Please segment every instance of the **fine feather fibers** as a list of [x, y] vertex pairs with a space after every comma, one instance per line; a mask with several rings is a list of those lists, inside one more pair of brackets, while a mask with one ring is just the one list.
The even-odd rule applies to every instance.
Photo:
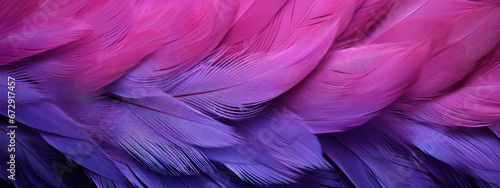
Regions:
[[434, 100], [416, 104], [413, 110], [407, 114], [410, 116], [421, 121], [439, 124], [449, 126], [462, 126], [471, 127], [486, 126], [500, 119], [500, 98], [498, 97], [500, 93], [500, 50], [497, 50], [489, 55], [484, 57], [481, 61], [478, 61], [478, 65], [475, 72], [468, 77], [462, 87], [456, 89], [452, 91], [447, 95], [439, 97]]
[[[284, 95], [278, 102], [297, 114], [316, 133], [323, 133], [343, 131], [355, 126], [362, 124], [376, 115], [377, 111], [388, 105], [399, 97], [417, 77], [423, 62], [427, 58], [428, 49], [427, 45], [389, 44], [371, 45], [337, 51], [327, 54], [320, 65], [298, 85]], [[386, 75], [389, 71], [392, 75]]]
[[[353, 187], [500, 187], [500, 165], [500, 2], [496, 0], [154, 0], [2, 0], [0, 4], [0, 80], [1, 106], [0, 141], [0, 186], [11, 185], [18, 187]], [[16, 180], [9, 179], [10, 157], [9, 144], [14, 141], [16, 145]], [[17, 128], [10, 127], [9, 118], [14, 119]], [[13, 139], [8, 133], [14, 130], [17, 136]]]
[[[320, 60], [322, 56], [326, 53], [328, 46], [332, 41], [339, 22], [330, 21], [309, 37], [305, 38], [283, 51], [274, 51], [270, 53], [255, 53], [241, 57], [224, 57], [216, 56], [209, 59], [193, 69], [184, 76], [168, 93], [181, 100], [204, 112], [217, 115], [231, 119], [240, 119], [250, 117], [261, 111], [263, 107], [262, 103], [266, 102], [276, 97], [293, 86], [309, 73]], [[297, 74], [290, 74], [290, 71], [297, 71]]]

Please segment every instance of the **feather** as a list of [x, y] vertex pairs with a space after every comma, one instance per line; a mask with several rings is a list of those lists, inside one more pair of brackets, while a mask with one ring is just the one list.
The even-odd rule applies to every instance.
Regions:
[[117, 188], [123, 188], [132, 187], [132, 185], [118, 182], [112, 180], [90, 171], [86, 171], [88, 177], [93, 180], [93, 181], [98, 188], [106, 188], [110, 187]]
[[395, 137], [391, 129], [384, 129], [385, 120], [382, 118], [377, 118], [364, 125], [356, 128], [348, 132], [337, 133], [321, 135], [320, 138], [324, 152], [343, 170], [356, 187], [389, 187], [412, 186], [422, 186], [431, 187], [436, 186], [431, 178], [422, 166], [415, 162], [413, 155], [404, 144]]
[[[61, 108], [47, 102], [41, 102], [47, 98], [37, 99], [38, 95], [32, 95], [33, 99], [26, 99], [36, 102], [32, 104], [27, 103], [18, 111], [24, 115], [17, 119], [42, 131], [46, 131], [57, 135], [44, 134], [44, 138], [54, 147], [65, 154], [69, 158], [76, 161], [84, 167], [94, 180], [104, 185], [109, 183], [127, 185], [127, 180], [123, 180], [122, 174], [118, 172], [113, 161], [118, 160], [138, 160], [145, 166], [162, 173], [182, 173], [186, 174], [195, 173], [199, 170], [204, 171], [212, 171], [213, 167], [204, 156], [196, 147], [221, 147], [236, 143], [235, 134], [228, 128], [210, 118], [196, 112], [182, 103], [171, 97], [165, 96], [159, 100], [155, 101], [151, 98], [141, 99], [128, 99], [124, 98], [114, 99], [112, 103], [103, 105], [111, 105], [111, 110], [118, 113], [104, 113], [93, 111], [101, 104], [95, 98], [88, 102], [86, 98], [71, 101], [71, 107], [64, 102], [58, 104]], [[91, 151], [75, 151], [71, 145], [89, 147]], [[37, 91], [35, 86], [17, 89], [16, 93], [26, 91]], [[82, 136], [89, 133], [93, 141], [99, 141], [96, 146], [88, 137]], [[171, 127], [166, 129], [163, 126], [165, 122], [170, 122]], [[68, 116], [76, 118], [80, 123], [76, 123]], [[144, 135], [135, 136], [139, 132], [143, 131]], [[114, 132], [114, 128], [123, 130]], [[24, 84], [21, 79], [17, 83]], [[125, 120], [129, 124], [121, 124]], [[155, 131], [152, 127], [160, 128]], [[199, 129], [204, 126], [207, 129]], [[171, 131], [177, 132], [174, 135]], [[3, 101], [6, 105], [8, 101]]]
[[[414, 98], [433, 97], [451, 90], [452, 86], [458, 82], [470, 72], [476, 66], [476, 62], [495, 48], [500, 41], [500, 35], [494, 31], [500, 29], [498, 22], [500, 22], [500, 8], [485, 7], [464, 15], [456, 20], [456, 24], [452, 31], [448, 44], [445, 49], [440, 51], [428, 60], [423, 69], [420, 78], [412, 88], [408, 92], [405, 96]], [[451, 66], [457, 67], [453, 69], [445, 69]], [[477, 39], [485, 37], [484, 41]]]
[[[295, 10], [290, 8], [296, 5], [288, 3], [286, 9], [282, 9], [279, 17], [275, 18], [274, 23], [268, 26], [259, 36], [248, 49], [246, 49], [238, 55], [226, 55], [220, 59], [211, 59], [207, 61], [216, 61], [219, 63], [233, 64], [224, 69], [225, 76], [218, 74], [208, 74], [222, 71], [223, 69], [219, 67], [207, 68], [212, 70], [203, 71], [209, 62], [201, 64], [185, 74], [181, 78], [175, 85], [176, 87], [170, 89], [166, 92], [179, 98], [196, 108], [205, 112], [217, 114], [227, 118], [236, 119], [244, 117], [251, 116], [259, 111], [262, 103], [271, 99], [279, 94], [280, 90], [270, 93], [264, 92], [250, 102], [243, 99], [232, 99], [228, 97], [223, 101], [218, 96], [214, 99], [208, 95], [212, 96], [217, 95], [224, 96], [232, 90], [239, 90], [236, 86], [247, 87], [257, 87], [250, 84], [256, 81], [249, 82], [247, 78], [255, 77], [253, 72], [265, 68], [269, 71], [276, 69], [275, 73], [281, 67], [288, 67], [279, 61], [286, 61], [303, 67], [309, 70], [319, 60], [316, 58], [321, 56], [321, 52], [320, 48], [325, 48], [328, 43], [316, 43], [317, 47], [308, 47], [310, 44], [303, 44], [302, 48], [298, 47], [298, 44], [287, 50], [283, 51], [276, 49], [276, 54], [265, 55], [257, 53], [251, 53], [258, 49], [263, 48], [279, 47], [288, 48], [290, 42], [294, 42], [304, 32], [311, 33], [313, 29], [321, 28], [324, 25], [329, 25], [333, 24], [331, 20], [337, 15], [330, 15], [325, 18], [321, 17], [325, 10], [314, 3], [309, 6], [313, 9], [306, 11], [302, 8]], [[246, 74], [248, 77], [242, 77], [235, 83], [223, 83], [213, 86], [204, 83], [208, 82], [213, 83], [213, 79], [227, 79], [229, 75]], [[295, 60], [280, 58], [278, 57], [287, 55], [286, 52], [290, 53], [294, 50], [298, 50], [303, 48], [312, 49], [308, 53], [316, 52], [310, 55], [304, 53], [298, 54]], [[299, 11], [291, 24], [282, 19], [282, 14], [286, 15], [294, 12], [292, 11]], [[255, 61], [272, 62], [264, 64], [270, 68], [258, 64], [254, 65], [257, 68], [262, 68], [257, 70], [252, 68], [240, 69], [242, 67], [254, 64]], [[297, 75], [282, 86], [285, 90], [293, 84], [293, 79], [297, 80], [305, 75]], [[310, 19], [320, 15], [318, 23], [310, 25], [306, 25]], [[265, 37], [275, 37], [274, 42], [261, 41]], [[332, 32], [331, 28], [320, 29], [324, 32]], [[322, 4], [334, 5], [332, 2], [326, 1]], [[251, 108], [247, 110], [238, 110], [238, 108]], [[312, 56], [301, 60], [298, 59], [306, 56]], [[304, 43], [305, 40], [300, 38], [299, 42]], [[341, 14], [342, 8], [335, 13]], [[204, 85], [200, 87], [192, 82]], [[201, 105], [193, 105], [196, 103], [205, 103]], [[215, 105], [218, 109], [214, 110], [212, 106]], [[322, 39], [316, 38], [314, 40], [320, 41]], [[281, 40], [278, 45], [275, 41]], [[272, 77], [277, 77], [278, 72]], [[246, 112], [239, 111], [249, 111], [248, 116]], [[270, 76], [261, 75], [261, 76], [268, 77]], [[187, 79], [182, 79], [186, 77], [190, 77]], [[327, 35], [324, 37], [332, 37]], [[299, 64], [298, 61], [303, 62]]]
[[497, 121], [497, 122], [492, 123], [489, 127], [491, 131], [495, 133], [499, 139], [500, 137], [500, 122]]
[[279, 103], [298, 115], [316, 133], [324, 133], [342, 131], [355, 126], [360, 125], [376, 115], [378, 111], [397, 99], [416, 78], [423, 62], [427, 56], [427, 46], [423, 45], [389, 44], [370, 45], [333, 52], [328, 54], [320, 65], [306, 78], [299, 84], [280, 98]]
[[448, 94], [442, 96], [431, 101], [427, 101], [413, 105], [410, 111], [406, 110], [409, 117], [420, 121], [450, 126], [465, 126], [469, 127], [486, 126], [500, 119], [500, 99], [497, 97], [500, 93], [500, 61], [500, 50], [497, 50], [482, 61], [480, 68], [473, 73], [463, 86], [455, 90]]
[[41, 7], [41, 1], [24, 1], [20, 3], [16, 0], [8, 0], [0, 2], [0, 6], [4, 10], [0, 13], [0, 17], [2, 17], [2, 21], [0, 24], [0, 39], [6, 37], [7, 33], [13, 29], [20, 24], [22, 24], [23, 20], [28, 18]]
[[[125, 182], [119, 178], [117, 170], [113, 171], [114, 164], [108, 155], [127, 155], [127, 152], [147, 166], [163, 173], [179, 172], [188, 174], [193, 173], [199, 168], [209, 172], [212, 167], [205, 158], [203, 154], [194, 147], [219, 147], [226, 146], [236, 143], [235, 135], [230, 129], [208, 117], [194, 111], [184, 104], [169, 96], [165, 96], [156, 101], [152, 98], [140, 99], [120, 99], [113, 103], [113, 108], [117, 113], [109, 113], [105, 116], [95, 114], [95, 118], [86, 117], [94, 111], [88, 111], [84, 118], [79, 118], [82, 108], [73, 114], [72, 109], [67, 107], [63, 108], [70, 113], [66, 113], [55, 105], [45, 102], [39, 102], [18, 107], [17, 112], [21, 114], [17, 120], [39, 130], [58, 135], [43, 134], [44, 138], [55, 148], [94, 173], [116, 182]], [[91, 151], [81, 153], [73, 150], [69, 145], [81, 145], [85, 148], [91, 148]], [[111, 149], [102, 150], [103, 145], [112, 145]], [[82, 123], [78, 123], [68, 116], [76, 117]], [[173, 127], [165, 128], [162, 125], [167, 122]], [[122, 126], [124, 130], [113, 132], [106, 132], [115, 129], [120, 129]], [[124, 147], [125, 151], [117, 152], [117, 148]], [[89, 134], [92, 138], [84, 136], [82, 132]], [[95, 145], [94, 140], [100, 141], [99, 145]], [[144, 135], [135, 136], [142, 131]], [[117, 138], [110, 143], [108, 139]], [[17, 91], [22, 91], [25, 89], [20, 87]], [[97, 126], [89, 126], [97, 122]], [[123, 120], [129, 123], [121, 124]], [[177, 156], [175, 160], [170, 156]], [[78, 107], [85, 107], [85, 104]], [[7, 100], [2, 102], [7, 104]]]
[[231, 49], [229, 51], [234, 51], [234, 54], [244, 49], [246, 54], [265, 51], [281, 51], [287, 49], [292, 45], [296, 43], [306, 36], [310, 35], [316, 30], [326, 25], [332, 24], [332, 22], [338, 22], [336, 33], [337, 34], [343, 31], [347, 26], [353, 15], [354, 10], [356, 7], [357, 1], [346, 1], [324, 0], [315, 0], [313, 1], [287, 1], [278, 12], [270, 23], [258, 35], [246, 40], [243, 45], [238, 45], [231, 48], [237, 48], [237, 50]]
[[[8, 171], [0, 170], [0, 187], [321, 187], [500, 187], [500, 117], [498, 92], [500, 69], [500, 2], [496, 0], [301, 0], [125, 0], [44, 0], [18, 1], [0, 0], [0, 81], [0, 92], [9, 96], [0, 97], [0, 105], [7, 108], [0, 111], [0, 139], [2, 144], [16, 141], [16, 181], [10, 181]], [[8, 168], [11, 152], [3, 149], [0, 153], [0, 168]], [[11, 138], [10, 130], [16, 130], [16, 138]], [[13, 120], [17, 128], [8, 127]]]
[[88, 140], [81, 140], [64, 137], [56, 135], [48, 134], [42, 134], [43, 138], [52, 146], [64, 154], [68, 158], [84, 167], [87, 174], [91, 173], [114, 182], [122, 184], [129, 184], [128, 180], [121, 174], [114, 161], [115, 159], [108, 154], [102, 147], [102, 145], [97, 145]]
[[185, 176], [186, 175], [176, 176], [172, 176], [155, 173], [139, 167], [138, 166], [122, 164], [121, 168], [124, 173], [133, 182], [136, 187], [186, 187], [190, 188], [203, 187], [229, 187], [228, 185], [220, 181], [214, 177], [216, 175], [209, 175], [205, 174]]
[[[87, 135], [81, 134], [84, 127], [82, 124], [76, 122], [66, 113], [56, 106], [41, 99], [36, 95], [27, 95], [24, 101], [32, 101], [32, 103], [23, 103], [13, 110], [18, 114], [15, 120], [35, 129], [42, 131], [41, 135], [48, 143], [71, 159], [79, 162], [79, 164], [104, 176], [117, 181], [123, 181], [116, 169], [113, 172], [114, 163], [108, 157], [106, 153], [96, 149], [92, 151], [81, 153], [80, 151], [76, 151], [74, 147], [78, 146], [94, 148], [98, 148]], [[24, 92], [29, 93], [36, 94], [37, 92], [34, 86], [24, 88], [19, 86], [29, 85], [26, 82], [25, 85], [19, 85], [14, 93], [23, 94]], [[1, 113], [8, 118], [7, 111]], [[7, 105], [7, 101], [2, 100], [1, 103]], [[23, 83], [21, 79], [15, 83]]]
[[326, 161], [322, 157], [319, 143], [316, 137], [301, 122], [296, 120], [284, 110], [275, 108], [267, 110], [260, 115], [243, 122], [237, 124], [237, 131], [244, 137], [245, 142], [229, 148], [211, 149], [206, 150], [210, 159], [225, 165], [228, 168], [235, 172], [237, 176], [246, 181], [259, 184], [266, 184], [292, 182], [297, 178], [300, 172], [305, 169], [323, 169], [328, 168]]
[[[203, 147], [218, 147], [231, 145], [237, 143], [237, 138], [231, 128], [208, 117], [197, 112], [183, 103], [168, 95], [165, 95], [161, 97], [136, 99], [128, 99], [122, 98], [121, 101], [131, 108], [132, 114], [136, 114], [140, 117], [138, 113], [145, 113], [143, 111], [147, 110], [155, 113], [168, 114], [164, 125], [171, 125], [173, 128], [165, 129], [162, 127], [155, 127], [158, 132], [162, 134], [177, 137], [177, 139], [183, 142]], [[174, 135], [168, 131], [175, 131]], [[195, 134], [205, 134], [205, 136], [197, 135]]]
[[[493, 31], [500, 29], [498, 24], [500, 17], [500, 10], [496, 4], [489, 2], [467, 1], [463, 0], [431, 1], [403, 1], [396, 5], [395, 9], [385, 22], [375, 31], [371, 35], [368, 43], [403, 42], [403, 41], [420, 42], [428, 41], [431, 45], [430, 52], [431, 57], [425, 63], [421, 73], [414, 86], [409, 89], [405, 95], [406, 98], [419, 99], [426, 99], [438, 96], [450, 90], [450, 87], [454, 85], [470, 72], [474, 66], [476, 61], [493, 50], [496, 45], [500, 40], [500, 36]], [[487, 41], [477, 40], [477, 38], [487, 35], [488, 37]], [[452, 66], [457, 68], [452, 69], [447, 68]]]
[[78, 40], [88, 35], [91, 30], [89, 26], [82, 21], [71, 19], [75, 12], [77, 12], [88, 2], [84, 1], [73, 2], [52, 0], [43, 2], [39, 1], [24, 1], [16, 4], [17, 1], [3, 1], [1, 7], [9, 11], [5, 11], [0, 14], [4, 19], [0, 27], [0, 64], [3, 65], [53, 49]]
[[[242, 57], [220, 59], [217, 55], [204, 62], [185, 75], [183, 80], [176, 84], [174, 88], [167, 92], [180, 100], [205, 113], [214, 114], [231, 119], [241, 119], [251, 117], [261, 111], [265, 105], [264, 103], [276, 97], [294, 85], [304, 77], [319, 61], [322, 56], [326, 51], [329, 45], [327, 41], [332, 41], [337, 25], [333, 23], [322, 29], [317, 34], [303, 39], [299, 43], [284, 51], [267, 54], [257, 53]], [[289, 74], [289, 71], [297, 71], [297, 74]], [[214, 62], [220, 64], [215, 66]]]
[[330, 52], [331, 51], [348, 47], [360, 42], [368, 34], [370, 29], [386, 15], [395, 1], [393, 0], [367, 0], [363, 1], [358, 1], [363, 3], [357, 8], [351, 21], [348, 26], [338, 37], [335, 41], [334, 45], [330, 48]]
[[[9, 89], [8, 81], [1, 84], [0, 91], [9, 94], [11, 98], [7, 97], [0, 99], [0, 103], [5, 106], [12, 105], [14, 106], [9, 109], [22, 115], [16, 117], [16, 120], [30, 127], [46, 132], [60, 135], [77, 139], [84, 139], [88, 138], [80, 134], [78, 129], [79, 124], [75, 122], [62, 110], [53, 104], [46, 102], [49, 98], [41, 90], [35, 82], [29, 82], [29, 79], [10, 71], [0, 72], [0, 78], [15, 83], [11, 85], [12, 90]], [[0, 113], [6, 117], [9, 117], [9, 112], [5, 110]], [[17, 107], [15, 103], [15, 102], [17, 102]]]
[[[15, 98], [15, 102], [22, 104], [30, 104], [46, 100], [49, 98], [46, 93], [46, 92], [42, 90], [39, 86], [38, 81], [36, 81], [28, 75], [24, 74], [19, 70], [8, 68], [0, 68], [0, 79], [7, 80], [6, 82], [0, 82], [0, 91], [4, 93], [8, 96], [10, 95], [11, 98]], [[5, 97], [7, 98], [0, 99], [0, 101], [5, 107], [8, 103], [9, 97]]]
[[288, 114], [282, 110], [275, 108], [268, 109], [258, 116], [241, 123], [238, 126], [241, 133], [245, 138], [258, 138], [255, 144], [265, 145], [266, 151], [278, 161], [290, 168], [306, 168], [315, 167], [322, 168], [326, 167], [326, 163], [322, 157], [319, 143], [316, 138], [303, 123], [295, 119], [292, 115]]
[[[290, 88], [306, 75], [318, 63], [338, 31], [350, 17], [353, 6], [352, 2], [319, 1], [309, 2], [292, 2], [288, 1], [280, 11], [273, 21], [256, 37], [252, 39], [248, 47], [229, 55], [222, 53], [216, 54], [183, 76], [175, 86], [166, 92], [178, 98], [205, 113], [230, 119], [241, 119], [251, 117], [260, 112], [267, 102]], [[258, 93], [248, 93], [254, 88], [259, 88]], [[288, 74], [289, 70], [299, 73], [295, 75]], [[263, 87], [263, 83], [272, 83], [274, 84]], [[264, 55], [262, 51], [271, 51]], [[337, 7], [339, 3], [345, 6]], [[292, 17], [289, 21], [287, 17]]]
[[[111, 92], [117, 95], [132, 98], [136, 98], [144, 96], [150, 96], [169, 87], [177, 76], [193, 67], [209, 54], [218, 45], [233, 22], [237, 8], [234, 0], [225, 0], [207, 1], [200, 0], [191, 2], [177, 1], [173, 1], [167, 5], [167, 11], [163, 11], [164, 16], [170, 16], [165, 20], [161, 20], [166, 25], [162, 31], [167, 38], [162, 39], [163, 45], [153, 53], [144, 58], [136, 67], [114, 83], [110, 88]], [[187, 24], [178, 24], [179, 22]]]
[[455, 11], [454, 8], [459, 7], [456, 2], [448, 1], [439, 1], [419, 0], [415, 1], [409, 0], [402, 0], [394, 2], [386, 16], [372, 32], [370, 32], [366, 42], [370, 44], [394, 42], [431, 42], [438, 43], [447, 34], [450, 23], [450, 20], [445, 18], [450, 17], [450, 11]]
[[[39, 103], [25, 106], [19, 106], [16, 110], [17, 113], [22, 115], [17, 117], [17, 120], [29, 126], [42, 131], [76, 139], [89, 139], [86, 136], [79, 134], [81, 125], [74, 121], [65, 113], [59, 108], [49, 103], [43, 102]], [[8, 114], [4, 114], [5, 116]]]
[[[2, 133], [0, 138], [4, 144], [11, 143], [9, 140], [15, 140], [14, 146], [15, 150], [9, 151], [5, 148], [0, 152], [1, 165], [3, 169], [9, 169], [9, 162], [13, 164], [16, 171], [15, 174], [13, 183], [18, 187], [81, 187], [88, 186], [92, 184], [88, 179], [77, 179], [79, 180], [78, 184], [70, 179], [75, 179], [84, 172], [73, 164], [69, 165], [70, 164], [63, 155], [46, 143], [39, 133], [24, 126], [26, 125], [18, 125], [18, 128], [14, 129], [7, 129], [7, 125], [3, 123], [1, 124], [0, 129]], [[0, 173], [0, 178], [8, 179], [7, 176], [12, 174], [5, 172]], [[15, 154], [14, 163], [8, 160], [11, 159], [10, 154]], [[6, 118], [2, 118], [3, 122], [7, 122]]]
[[[157, 172], [165, 174], [197, 174], [206, 171], [212, 171], [214, 167], [209, 162], [200, 148], [215, 148], [231, 146], [239, 142], [237, 134], [230, 128], [190, 108], [185, 104], [170, 96], [166, 95], [161, 97], [136, 99], [120, 98], [112, 98], [93, 105], [97, 110], [87, 112], [95, 117], [79, 117], [80, 121], [94, 122], [101, 122], [96, 126], [88, 126], [83, 130], [96, 133], [96, 137], [101, 137], [104, 145], [110, 145], [112, 151], [120, 148], [145, 166]], [[124, 155], [118, 151], [110, 155], [117, 156]], [[109, 113], [102, 113], [98, 115], [101, 109], [105, 109]]]
[[481, 179], [476, 178], [468, 174], [458, 171], [454, 169], [450, 166], [443, 162], [436, 159], [431, 156], [427, 155], [418, 149], [420, 158], [418, 158], [425, 167], [435, 178], [443, 184], [439, 186], [458, 187], [462, 186], [469, 187], [495, 187], [495, 185], [487, 182]]
[[[231, 45], [245, 45], [244, 42], [250, 39], [255, 36], [268, 26], [286, 2], [286, 0], [265, 1], [263, 0], [256, 0], [248, 6], [243, 12], [242, 10], [241, 16], [237, 16], [237, 20], [233, 25], [224, 38], [221, 42], [220, 46]], [[242, 1], [241, 4], [245, 2], [252, 2], [250, 1]], [[232, 47], [233, 50], [238, 48], [236, 47]], [[237, 49], [242, 49], [245, 47], [240, 47]]]
[[168, 33], [164, 32], [165, 27], [156, 27], [168, 17], [168, 11], [160, 10], [138, 17], [134, 17], [131, 4], [124, 1], [115, 1], [99, 2], [95, 1], [90, 3], [77, 14], [74, 19], [79, 19], [91, 26], [93, 30], [92, 35], [78, 42], [56, 51], [49, 56], [41, 56], [34, 60], [37, 63], [23, 64], [32, 68], [33, 75], [41, 75], [45, 76], [45, 87], [52, 88], [55, 90], [68, 91], [58, 93], [58, 98], [77, 96], [94, 92], [111, 83], [123, 75], [131, 68], [137, 64], [144, 57], [161, 47], [164, 43], [163, 39], [168, 38]]
[[[499, 153], [500, 151], [500, 142], [489, 130], [484, 128], [466, 129], [454, 129], [447, 127], [437, 126], [430, 124], [410, 123], [406, 126], [409, 130], [409, 135], [407, 138], [411, 144], [428, 154], [448, 164], [457, 170], [498, 185], [498, 177], [500, 173], [499, 169], [500, 163]], [[427, 139], [421, 139], [425, 137]]]
[[339, 170], [335, 169], [333, 170], [320, 170], [308, 171], [305, 176], [298, 180], [298, 183], [289, 185], [289, 187], [309, 187], [313, 188], [318, 187], [318, 188], [323, 187], [354, 187], [344, 174], [339, 175]]
[[[27, 34], [22, 32], [29, 26], [23, 25], [19, 26], [10, 33], [6, 38], [0, 39], [0, 65], [4, 65], [21, 59], [59, 47], [82, 38], [91, 30], [86, 24], [74, 20], [54, 19], [50, 19], [45, 27], [35, 29], [33, 33]], [[25, 24], [32, 24], [30, 22]]]

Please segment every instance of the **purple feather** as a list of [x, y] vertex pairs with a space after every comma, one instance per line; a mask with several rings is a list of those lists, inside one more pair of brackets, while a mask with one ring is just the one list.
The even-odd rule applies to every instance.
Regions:
[[500, 2], [496, 0], [154, 0], [2, 0], [0, 4], [0, 156], [0, 187], [314, 187], [500, 187], [500, 161]]

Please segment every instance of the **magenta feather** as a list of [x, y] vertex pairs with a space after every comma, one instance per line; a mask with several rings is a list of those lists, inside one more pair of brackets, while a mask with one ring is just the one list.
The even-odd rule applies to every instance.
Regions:
[[[0, 80], [1, 121], [0, 126], [0, 187], [318, 187], [500, 187], [500, 38], [500, 2], [496, 0], [162, 0], [5, 0], [0, 2]], [[9, 169], [15, 153], [15, 178]], [[16, 152], [10, 151], [14, 141]]]
[[378, 111], [391, 103], [401, 96], [404, 92], [416, 78], [421, 69], [423, 61], [427, 58], [428, 50], [426, 45], [388, 44], [382, 45], [371, 45], [337, 51], [327, 54], [320, 65], [304, 80], [280, 99], [281, 103], [299, 116], [316, 133], [323, 133], [343, 131], [355, 126], [360, 125], [377, 115]]

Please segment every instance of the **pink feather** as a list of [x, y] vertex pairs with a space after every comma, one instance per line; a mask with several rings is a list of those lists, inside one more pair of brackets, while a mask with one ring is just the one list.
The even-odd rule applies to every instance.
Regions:
[[417, 77], [423, 62], [427, 58], [428, 50], [426, 45], [390, 44], [382, 44], [380, 45], [371, 45], [347, 49], [329, 53], [318, 67], [302, 82], [280, 98], [279, 103], [285, 106], [304, 120], [314, 133], [324, 133], [342, 131], [362, 124], [376, 115], [378, 111], [397, 99]]

